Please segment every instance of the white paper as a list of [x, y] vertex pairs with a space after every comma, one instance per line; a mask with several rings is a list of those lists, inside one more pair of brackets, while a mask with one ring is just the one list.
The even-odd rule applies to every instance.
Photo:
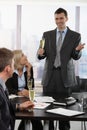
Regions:
[[46, 103], [36, 102], [33, 104], [35, 105], [34, 108], [39, 109], [45, 109], [48, 105], [49, 107], [50, 103]]
[[50, 103], [54, 101], [55, 100], [51, 97], [47, 96], [38, 96], [40, 97], [35, 97], [35, 99], [33, 99], [37, 102], [50, 102]]
[[9, 95], [9, 99], [13, 99], [17, 97], [22, 97], [24, 96], [19, 96], [14, 94], [10, 94], [12, 95]]
[[45, 111], [47, 112], [61, 115], [67, 116], [71, 117], [70, 116], [80, 115], [85, 113], [84, 112], [76, 111], [62, 108], [54, 108], [56, 109], [52, 109]]

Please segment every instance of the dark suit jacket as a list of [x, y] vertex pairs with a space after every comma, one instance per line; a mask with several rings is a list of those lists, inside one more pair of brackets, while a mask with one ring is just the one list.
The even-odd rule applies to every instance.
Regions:
[[[18, 92], [18, 75], [14, 72], [12, 77], [7, 80], [6, 85], [8, 89], [10, 95], [11, 94], [17, 94]], [[25, 89], [28, 89], [27, 84], [27, 72], [24, 72], [25, 79], [26, 85], [25, 84]], [[33, 72], [33, 68], [31, 68], [31, 73], [30, 71], [31, 75], [30, 79], [33, 79], [33, 86], [34, 88], [34, 83]]]
[[[70, 87], [76, 85], [76, 81], [74, 69], [73, 59], [76, 60], [78, 60], [81, 56], [81, 52], [78, 52], [74, 49], [79, 45], [81, 38], [81, 37], [79, 33], [72, 31], [68, 28], [66, 35], [64, 39], [62, 47], [60, 52], [61, 64], [61, 73], [63, 82], [65, 87]], [[52, 75], [53, 69], [56, 53], [56, 28], [55, 30], [49, 31], [44, 33], [43, 36], [45, 39], [45, 52], [43, 56], [38, 55], [39, 60], [40, 59], [42, 59], [46, 58], [44, 70], [43, 75], [42, 84], [43, 86], [47, 86]]]
[[0, 130], [9, 130], [8, 126], [9, 128], [9, 124], [11, 126], [11, 130], [14, 130], [15, 117], [14, 110], [16, 110], [16, 108], [15, 103], [13, 107], [13, 105], [10, 101], [6, 95], [2, 86], [1, 85], [0, 83]]

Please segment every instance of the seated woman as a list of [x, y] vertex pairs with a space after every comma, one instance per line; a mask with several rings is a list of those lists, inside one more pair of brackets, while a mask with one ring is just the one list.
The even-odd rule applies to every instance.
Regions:
[[27, 77], [33, 80], [33, 84], [32, 84], [34, 88], [34, 83], [33, 72], [33, 68], [29, 62], [28, 63], [27, 57], [23, 54], [22, 50], [15, 50], [13, 51], [14, 55], [14, 72], [12, 77], [8, 79], [6, 83], [9, 93], [10, 94], [16, 94], [22, 96], [29, 96], [29, 93], [27, 85]]
[[[27, 85], [27, 78], [30, 79], [32, 79], [33, 82], [32, 85], [34, 88], [34, 83], [33, 72], [33, 68], [31, 64], [29, 63], [27, 58], [22, 51], [23, 50], [15, 50], [13, 51], [14, 55], [14, 72], [11, 78], [8, 79], [6, 83], [7, 89], [8, 87], [9, 94], [16, 94], [22, 96], [27, 96], [28, 98], [29, 94], [29, 91]], [[31, 120], [32, 124], [33, 130], [43, 130], [42, 123], [38, 120]], [[18, 130], [24, 130], [24, 121], [22, 120], [19, 126]]]

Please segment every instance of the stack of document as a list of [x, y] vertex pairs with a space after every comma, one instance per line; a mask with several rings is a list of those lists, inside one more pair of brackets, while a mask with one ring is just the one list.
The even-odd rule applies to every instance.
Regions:
[[45, 103], [41, 102], [43, 103], [39, 102], [34, 102], [34, 108], [37, 109], [44, 109], [50, 105], [50, 103]]
[[51, 97], [49, 96], [38, 96], [37, 98], [36, 96], [34, 100], [37, 102], [46, 102], [51, 103], [55, 100]]
[[39, 109], [44, 109], [50, 105], [50, 103], [51, 103], [55, 100], [51, 97], [47, 96], [37, 96], [39, 97], [35, 97], [34, 100], [35, 100], [34, 105], [35, 105], [34, 108]]
[[56, 108], [54, 109], [47, 110], [45, 111], [49, 113], [58, 114], [64, 116], [68, 116], [68, 117], [80, 115], [84, 114], [84, 112], [71, 110], [63, 108]]

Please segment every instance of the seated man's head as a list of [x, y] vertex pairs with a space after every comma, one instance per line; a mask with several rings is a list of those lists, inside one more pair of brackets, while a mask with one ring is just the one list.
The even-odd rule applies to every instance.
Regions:
[[11, 77], [14, 70], [14, 55], [12, 51], [6, 48], [0, 48], [0, 77], [6, 80], [10, 77]]

